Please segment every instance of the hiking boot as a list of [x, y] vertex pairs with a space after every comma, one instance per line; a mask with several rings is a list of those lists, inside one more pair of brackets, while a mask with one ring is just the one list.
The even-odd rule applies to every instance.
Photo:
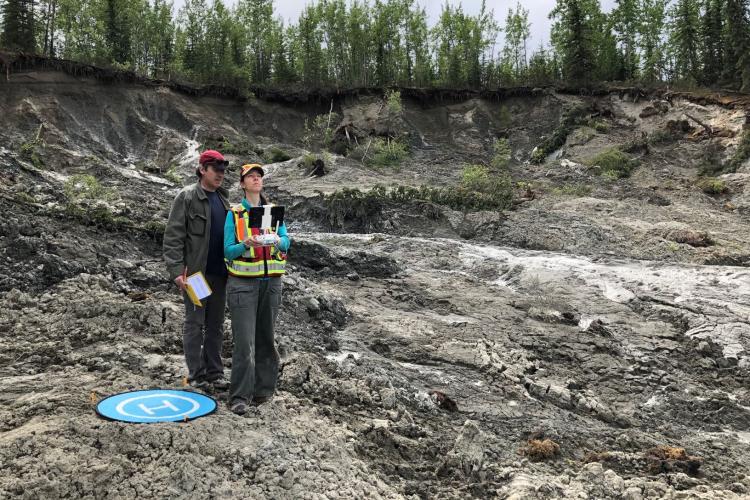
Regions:
[[265, 403], [269, 401], [273, 398], [273, 395], [268, 395], [266, 396], [255, 396], [252, 401], [254, 405], [259, 405]]
[[189, 381], [189, 386], [194, 389], [202, 391], [206, 391], [210, 389], [210, 383], [207, 381], [203, 379], [196, 379]]
[[229, 389], [230, 385], [229, 381], [228, 381], [223, 377], [219, 377], [209, 381], [214, 390], [221, 391], [225, 391]]
[[230, 411], [238, 415], [244, 415], [248, 411], [248, 407], [245, 401], [240, 399], [236, 399], [231, 402], [230, 407]]

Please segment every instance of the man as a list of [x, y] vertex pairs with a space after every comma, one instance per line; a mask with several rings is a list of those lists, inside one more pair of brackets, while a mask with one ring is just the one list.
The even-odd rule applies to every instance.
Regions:
[[[227, 274], [223, 253], [223, 242], [224, 222], [229, 209], [228, 192], [221, 186], [228, 163], [220, 152], [213, 150], [206, 150], [200, 154], [197, 171], [198, 182], [182, 189], [177, 195], [172, 205], [163, 240], [163, 254], [170, 277], [182, 292], [185, 308], [185, 319], [183, 329], [183, 346], [188, 372], [188, 382], [192, 387], [205, 390], [212, 386], [216, 389], [223, 390], [228, 388], [221, 357]], [[203, 300], [203, 307], [195, 306], [186, 294], [186, 276], [202, 271], [213, 293]]]

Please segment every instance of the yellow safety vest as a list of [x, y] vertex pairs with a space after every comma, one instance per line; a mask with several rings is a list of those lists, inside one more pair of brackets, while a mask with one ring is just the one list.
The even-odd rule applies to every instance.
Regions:
[[[286, 253], [278, 250], [276, 246], [270, 247], [251, 247], [245, 250], [241, 256], [233, 260], [225, 259], [226, 266], [230, 275], [239, 277], [254, 278], [275, 277], [285, 274], [286, 260]], [[257, 235], [275, 233], [275, 229], [267, 229], [253, 228], [249, 227], [249, 218], [247, 210], [241, 206], [232, 208], [235, 227], [235, 235], [236, 243], [241, 243], [251, 235]]]

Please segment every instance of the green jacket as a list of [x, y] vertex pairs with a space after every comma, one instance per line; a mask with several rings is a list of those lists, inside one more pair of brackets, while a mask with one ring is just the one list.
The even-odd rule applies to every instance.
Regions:
[[[173, 280], [182, 273], [187, 266], [188, 275], [200, 271], [205, 273], [208, 251], [208, 246], [211, 227], [210, 206], [206, 193], [198, 181], [197, 183], [185, 187], [178, 193], [172, 205], [165, 231], [163, 241], [163, 255], [170, 278]], [[219, 188], [217, 192], [226, 210], [230, 209], [227, 189]]]

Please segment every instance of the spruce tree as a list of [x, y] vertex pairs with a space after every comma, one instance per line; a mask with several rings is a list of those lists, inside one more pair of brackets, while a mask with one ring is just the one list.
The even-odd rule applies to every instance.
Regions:
[[724, 37], [723, 41], [724, 61], [722, 75], [724, 82], [740, 87], [744, 90], [750, 89], [750, 55], [748, 51], [750, 47], [750, 24], [748, 20], [748, 0], [726, 0], [725, 13]]
[[595, 58], [595, 18], [600, 12], [598, 0], [557, 0], [557, 4], [548, 17], [554, 20], [551, 36], [552, 43], [561, 58], [562, 73], [564, 78], [575, 83], [590, 82], [596, 65]]
[[670, 45], [673, 62], [675, 79], [694, 83], [699, 80], [700, 74], [699, 54], [701, 49], [699, 11], [699, 6], [697, 0], [679, 0], [672, 7], [671, 11], [670, 32]]
[[622, 51], [624, 79], [631, 80], [638, 76], [639, 62], [637, 47], [637, 40], [641, 23], [642, 4], [640, 0], [616, 0], [617, 5], [612, 14], [613, 27]]
[[704, 7], [704, 13], [702, 19], [701, 33], [702, 41], [702, 83], [709, 85], [717, 82], [721, 75], [722, 67], [724, 56], [722, 39], [723, 31], [723, 0], [705, 0]]
[[3, 29], [0, 35], [0, 46], [10, 49], [33, 53], [36, 49], [34, 15], [34, 0], [5, 0], [2, 6], [3, 22]]
[[652, 83], [661, 79], [664, 69], [663, 36], [665, 21], [667, 0], [643, 0], [643, 21], [640, 27], [640, 44], [642, 55], [642, 79], [646, 82]]

